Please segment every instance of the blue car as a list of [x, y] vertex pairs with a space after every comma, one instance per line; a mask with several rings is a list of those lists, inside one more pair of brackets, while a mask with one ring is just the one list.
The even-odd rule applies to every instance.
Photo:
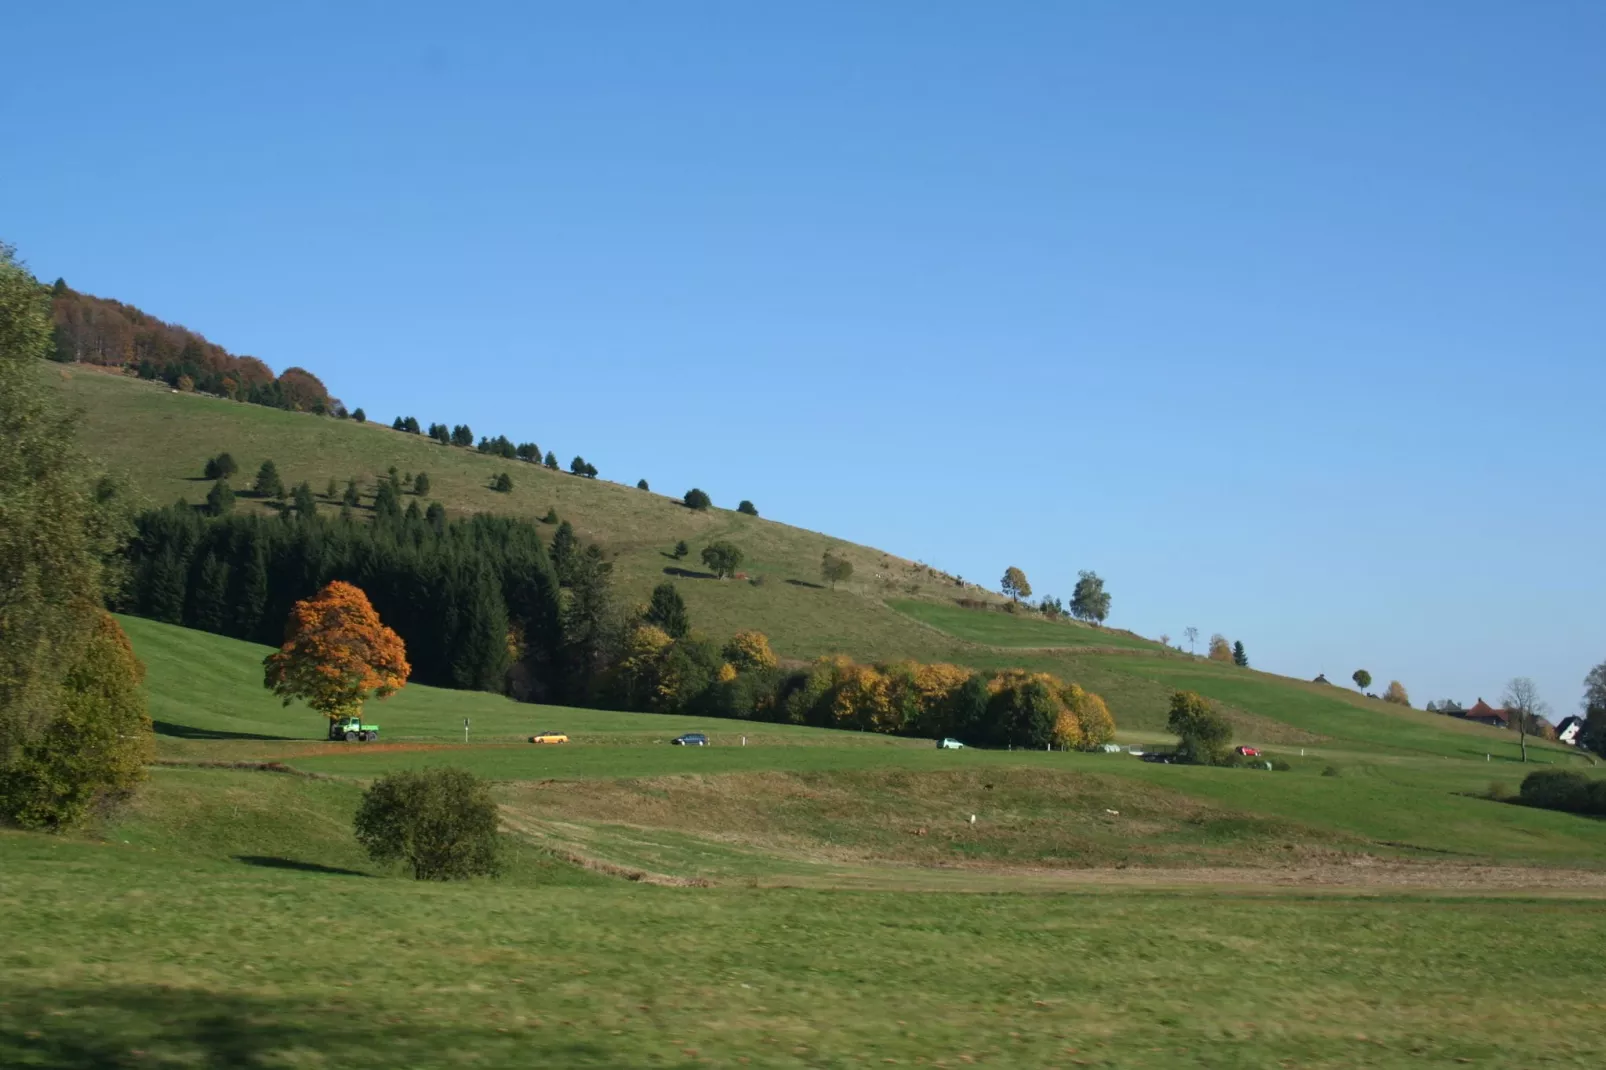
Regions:
[[672, 745], [691, 746], [709, 746], [709, 741], [706, 735], [701, 733], [690, 733], [679, 736], [670, 741]]

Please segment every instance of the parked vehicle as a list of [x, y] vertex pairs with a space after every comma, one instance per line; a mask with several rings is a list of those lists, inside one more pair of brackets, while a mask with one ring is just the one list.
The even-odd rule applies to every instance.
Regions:
[[1141, 755], [1141, 760], [1146, 762], [1164, 764], [1179, 764], [1182, 760], [1181, 756], [1173, 753], [1166, 753], [1146, 752]]
[[705, 734], [699, 733], [687, 733], [675, 738], [670, 741], [672, 745], [691, 746], [708, 746], [709, 742], [708, 738]]
[[531, 736], [528, 741], [533, 744], [564, 744], [570, 741], [567, 734], [554, 731], [543, 731]]
[[1261, 754], [1256, 748], [1249, 746], [1240, 746], [1236, 748], [1236, 753], [1241, 756], [1257, 757]]
[[937, 741], [937, 749], [964, 749], [965, 745], [961, 742], [950, 737], [946, 737]]
[[360, 742], [377, 741], [379, 733], [378, 725], [363, 724], [360, 717], [349, 716], [330, 721], [328, 739], [333, 741]]

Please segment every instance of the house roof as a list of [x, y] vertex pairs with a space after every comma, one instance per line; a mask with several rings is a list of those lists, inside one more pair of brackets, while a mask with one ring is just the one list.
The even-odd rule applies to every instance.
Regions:
[[1568, 728], [1576, 724], [1581, 724], [1584, 719], [1576, 715], [1572, 715], [1565, 718], [1556, 726], [1559, 731], [1564, 731]]
[[1474, 705], [1463, 712], [1462, 716], [1468, 719], [1487, 720], [1496, 721], [1503, 724], [1508, 722], [1510, 718], [1510, 713], [1507, 709], [1491, 707], [1480, 697]]

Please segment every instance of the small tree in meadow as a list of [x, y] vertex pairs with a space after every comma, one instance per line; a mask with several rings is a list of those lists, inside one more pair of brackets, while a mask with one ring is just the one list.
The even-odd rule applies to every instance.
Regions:
[[357, 715], [369, 698], [385, 698], [403, 688], [410, 673], [402, 639], [382, 622], [362, 590], [342, 581], [333, 581], [315, 596], [296, 603], [290, 613], [284, 645], [264, 659], [264, 684], [288, 705], [299, 698], [331, 720]]
[[498, 873], [498, 809], [487, 784], [466, 771], [448, 768], [396, 772], [380, 778], [365, 793], [354, 821], [355, 836], [376, 862], [402, 861], [410, 867], [416, 880], [451, 880]]
[[693, 488], [685, 493], [683, 500], [686, 507], [696, 511], [705, 511], [711, 507], [711, 499], [707, 493], [697, 488]]
[[1372, 683], [1372, 675], [1366, 669], [1358, 669], [1352, 675], [1352, 680], [1360, 690], [1364, 692]]
[[1093, 571], [1081, 571], [1074, 590], [1070, 607], [1072, 615], [1081, 620], [1101, 625], [1110, 613], [1111, 597], [1104, 589], [1104, 581]]
[[704, 548], [701, 554], [701, 559], [705, 566], [714, 571], [717, 577], [722, 579], [734, 574], [739, 570], [743, 557], [743, 552], [733, 544], [723, 541], [717, 541]]
[[758, 512], [752, 501], [743, 499], [739, 504], [737, 510], [740, 513], [754, 517], [758, 516]]
[[362, 407], [357, 407], [351, 414], [352, 419], [359, 423], [365, 423], [367, 418], [365, 411]]
[[678, 540], [673, 549], [672, 555], [674, 559], [679, 560], [683, 559], [689, 555], [689, 544], [684, 540]]
[[1404, 686], [1399, 681], [1395, 680], [1390, 682], [1382, 697], [1383, 701], [1407, 707], [1411, 705], [1408, 694]]
[[206, 498], [206, 511], [208, 515], [215, 517], [225, 516], [233, 511], [235, 503], [235, 494], [227, 481], [223, 479], [218, 479], [209, 491]]
[[650, 489], [648, 481], [644, 478], [638, 480], [637, 489], [644, 491], [649, 491]]
[[512, 491], [513, 487], [513, 481], [511, 477], [506, 471], [497, 475], [493, 481], [492, 485], [492, 489], [501, 493], [507, 493]]
[[230, 479], [238, 470], [237, 463], [229, 452], [223, 452], [205, 462], [204, 477], [213, 480], [222, 479]]
[[1235, 666], [1242, 667], [1248, 667], [1249, 663], [1244, 645], [1241, 640], [1234, 642], [1232, 652], [1232, 659]]
[[543, 464], [546, 469], [553, 471], [558, 471], [559, 465], [555, 453], [549, 450], [546, 454]]
[[1018, 602], [1023, 598], [1029, 598], [1032, 593], [1032, 588], [1023, 570], [1014, 566], [1009, 566], [1006, 571], [1001, 582], [1002, 592], [1011, 597], [1012, 601]]
[[281, 498], [284, 494], [284, 486], [273, 460], [264, 460], [258, 471], [253, 487], [253, 491], [258, 497], [267, 498]]
[[823, 555], [821, 567], [822, 578], [834, 589], [838, 582], [844, 582], [853, 576], [853, 563], [846, 558], [835, 554], [828, 549]]
[[653, 591], [646, 611], [643, 617], [644, 622], [661, 630], [671, 639], [681, 639], [690, 632], [690, 618], [683, 599], [674, 584], [666, 581], [657, 585]]
[[415, 475], [413, 482], [413, 493], [418, 496], [423, 496], [429, 493], [431, 486], [431, 481], [426, 473], [420, 472]]
[[1231, 645], [1223, 636], [1218, 633], [1211, 636], [1209, 643], [1208, 656], [1211, 660], [1226, 663], [1232, 663], [1234, 659]]

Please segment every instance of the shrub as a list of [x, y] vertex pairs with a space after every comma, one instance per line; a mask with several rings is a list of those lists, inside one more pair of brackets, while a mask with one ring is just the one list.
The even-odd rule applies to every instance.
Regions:
[[1513, 793], [1509, 785], [1502, 781], [1492, 781], [1486, 793], [1486, 797], [1495, 801], [1511, 801]]
[[1211, 636], [1208, 649], [1208, 656], [1210, 660], [1231, 664], [1234, 660], [1232, 648], [1226, 638], [1218, 633]]
[[686, 507], [698, 511], [704, 511], [711, 507], [711, 500], [707, 493], [697, 488], [693, 488], [685, 493], [683, 501]]
[[428, 495], [431, 485], [430, 479], [426, 473], [420, 472], [413, 478], [413, 491], [415, 495], [421, 496]]
[[497, 475], [492, 484], [492, 489], [498, 492], [505, 493], [511, 492], [513, 488], [513, 481], [508, 473], [504, 472]]
[[363, 408], [359, 407], [350, 414], [352, 418], [359, 423], [363, 423], [366, 422], [366, 414]]
[[650, 489], [648, 481], [645, 478], [638, 480], [637, 489], [644, 491], [649, 491]]
[[685, 540], [679, 540], [675, 545], [672, 556], [677, 560], [684, 559], [689, 553], [689, 545]]
[[730, 542], [718, 541], [704, 548], [701, 554], [701, 561], [721, 579], [733, 574], [738, 570], [743, 559], [743, 552]]
[[548, 524], [557, 524], [559, 521], [559, 517], [554, 507], [549, 507], [548, 512], [542, 517], [542, 522]]
[[204, 476], [208, 479], [230, 479], [237, 471], [237, 464], [229, 452], [223, 452], [208, 460], [205, 465]]
[[739, 504], [737, 510], [740, 513], [752, 516], [758, 516], [758, 512], [753, 503], [749, 500], [742, 500]]
[[434, 769], [393, 773], [378, 780], [365, 793], [354, 823], [355, 836], [376, 862], [402, 861], [411, 867], [415, 880], [450, 880], [498, 873], [498, 810], [487, 785], [462, 769]]
[[1395, 680], [1390, 682], [1383, 696], [1383, 701], [1407, 707], [1411, 705], [1407, 691], [1399, 681]]
[[1343, 774], [1340, 767], [1335, 765], [1327, 765], [1320, 774], [1325, 777], [1339, 777]]
[[1550, 769], [1531, 772], [1522, 782], [1519, 793], [1521, 801], [1527, 805], [1581, 814], [1606, 815], [1606, 781], [1592, 778], [1583, 773], [1571, 770]]
[[1191, 761], [1202, 764], [1221, 764], [1226, 757], [1231, 738], [1231, 725], [1207, 700], [1195, 692], [1177, 691], [1172, 696], [1167, 728], [1179, 736], [1178, 751]]

